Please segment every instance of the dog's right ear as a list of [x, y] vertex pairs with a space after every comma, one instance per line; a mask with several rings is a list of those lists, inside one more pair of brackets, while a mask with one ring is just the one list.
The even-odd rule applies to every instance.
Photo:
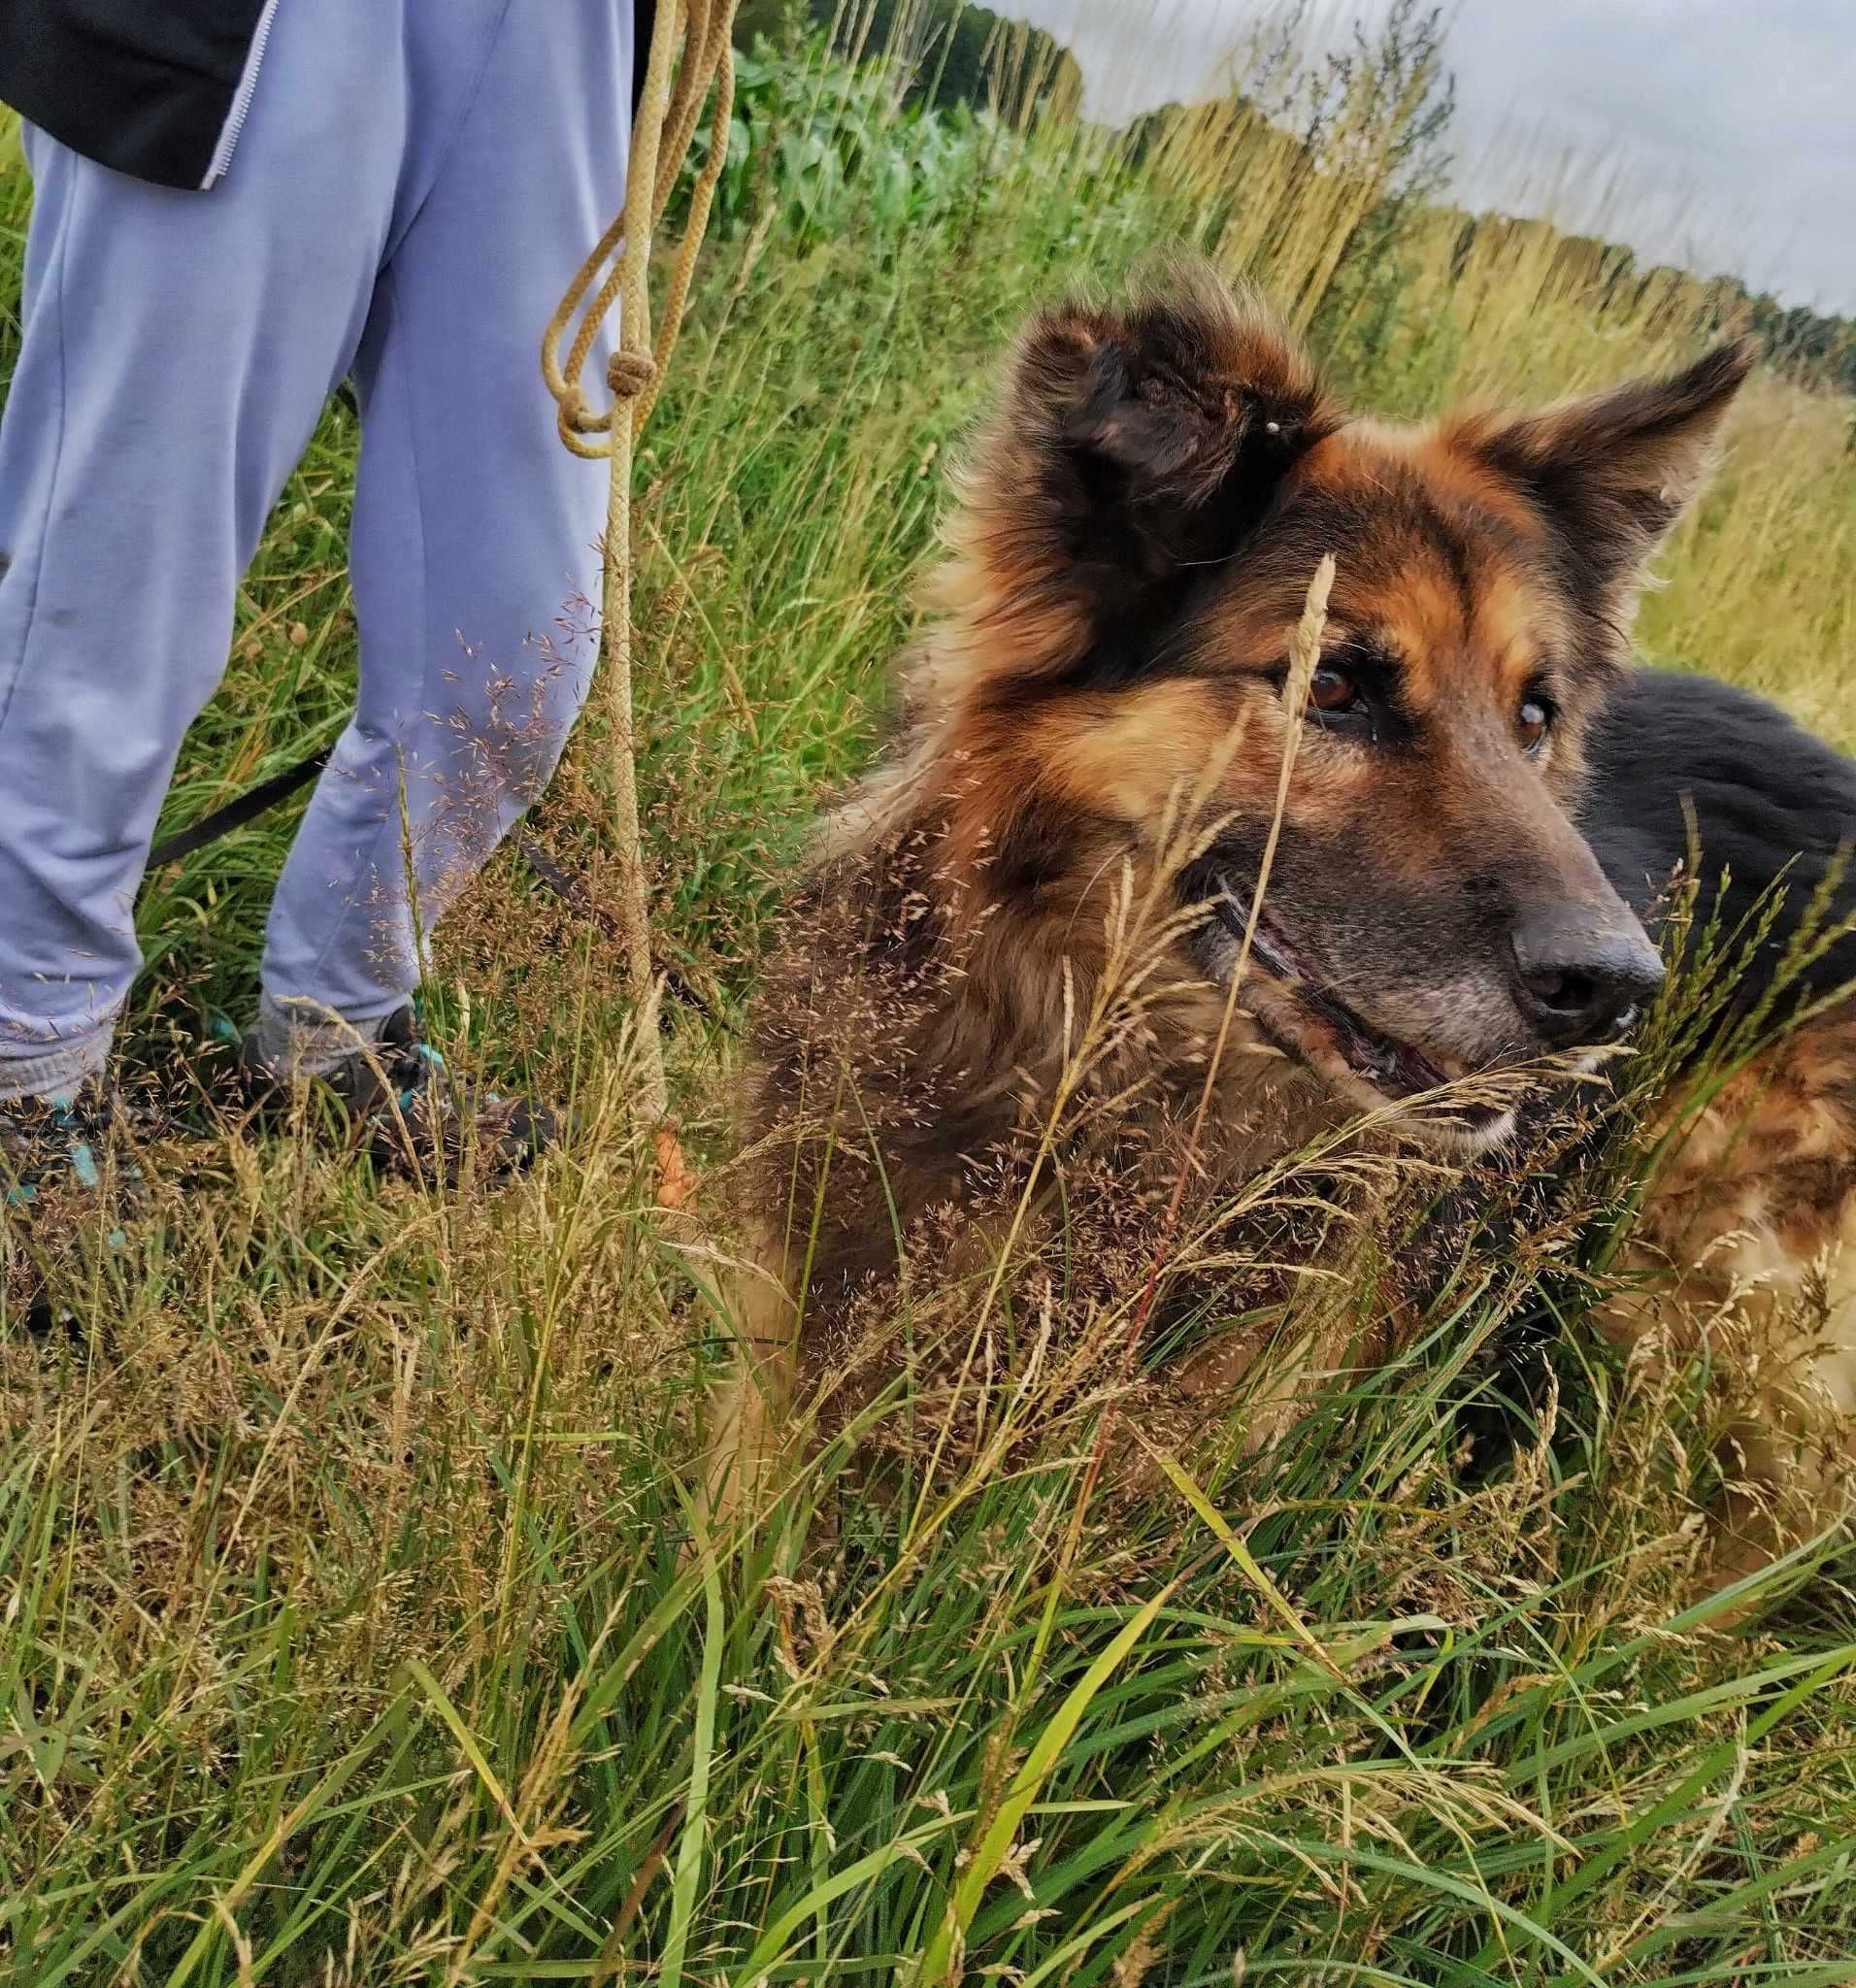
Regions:
[[1134, 676], [1196, 570], [1230, 556], [1262, 515], [1284, 474], [1342, 418], [1309, 356], [1253, 290], [1235, 293], [1210, 273], [1191, 271], [1123, 312], [1066, 305], [1038, 316], [1020, 339], [1000, 412], [962, 486], [963, 505], [947, 531], [955, 558], [942, 580], [941, 599], [983, 646], [986, 674], [1052, 676], [1086, 667], [1110, 679]]

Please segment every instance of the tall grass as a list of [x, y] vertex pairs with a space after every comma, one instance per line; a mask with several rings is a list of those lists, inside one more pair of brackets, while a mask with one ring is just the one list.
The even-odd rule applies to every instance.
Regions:
[[[1757, 1581], [1737, 1630], [1681, 1602], [1733, 1375], [1619, 1360], [1586, 1323], [1620, 1195], [1607, 1176], [1571, 1213], [1471, 1251], [1405, 1357], [1331, 1397], [1274, 1453], [1191, 1459], [1145, 1498], [1078, 1499], [1099, 1404], [1018, 1405], [1033, 1441], [961, 1460], [901, 1503], [861, 1485], [845, 1439], [797, 1471], [772, 1511], [735, 1536], [704, 1532], [688, 1477], [716, 1358], [741, 1011], [804, 819], [870, 749], [953, 447], [1016, 319], [1052, 290], [1112, 282], [1160, 239], [1263, 269], [1361, 400], [1414, 414], [1459, 394], [1555, 393], [1680, 355], [1693, 310], [1594, 300], [1525, 228], [1463, 239], [1460, 215], [1419, 211], [1371, 270], [1332, 251], [1375, 201], [1387, 133], [1345, 123], [1333, 160], [1296, 156], [1241, 102], [1194, 114], [1144, 153], [1061, 117], [976, 116], [925, 143], [881, 86], [800, 64], [758, 98], [760, 173], [746, 173], [641, 464], [643, 745], [661, 946], [705, 1005], [677, 1008], [670, 1046], [687, 1144], [706, 1167], [703, 1222], [658, 1210], [627, 1098], [628, 1030], [607, 940], [502, 859], [447, 932], [427, 1006], [453, 1060], [574, 1097], [586, 1122], [576, 1147], [517, 1189], [381, 1181], [299, 1134], [255, 1139], [169, 1069], [205, 1010], [251, 1001], [259, 921], [288, 825], [273, 821], [149, 879], [130, 1070], [160, 1075], [178, 1125], [142, 1156], [152, 1203], [125, 1253], [80, 1247], [63, 1276], [72, 1323], [42, 1339], [0, 1313], [0, 1966], [18, 1983], [995, 1980], [1008, 1983], [1846, 1982], [1856, 1951], [1856, 1611], [1825, 1541]], [[1854, 510], [1839, 406], [1761, 381], [1737, 422], [1728, 473], [1672, 548], [1642, 626], [1651, 652], [1755, 682], [1846, 743]], [[190, 740], [170, 818], [187, 819], [324, 738], [351, 695], [354, 638], [341, 573], [353, 417], [334, 407], [285, 495], [244, 592], [228, 683]], [[602, 893], [600, 743], [580, 740], [539, 830]], [[17, 169], [4, 182], [5, 269], [16, 282], [28, 193]], [[1525, 1388], [1503, 1352], [1523, 1313], [1551, 1337]], [[1007, 1286], [1010, 1331], [1036, 1342], [1037, 1292]], [[911, 159], [898, 198], [871, 193], [900, 149]]]

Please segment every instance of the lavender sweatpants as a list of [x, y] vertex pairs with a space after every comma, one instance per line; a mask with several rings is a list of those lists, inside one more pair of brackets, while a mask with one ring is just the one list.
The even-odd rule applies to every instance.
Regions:
[[[632, 54], [630, 0], [281, 0], [228, 173], [210, 192], [170, 191], [128, 180], [28, 132], [36, 199], [27, 249], [23, 345], [0, 434], [0, 1098], [62, 1090], [100, 1067], [139, 961], [133, 904], [182, 735], [225, 671], [238, 582], [330, 391], [352, 371], [360, 392], [363, 436], [348, 557], [361, 635], [359, 706], [316, 789], [274, 899], [261, 975], [267, 1005], [313, 1003], [370, 1034], [415, 987], [425, 930], [547, 781], [590, 679], [606, 470], [562, 448], [538, 366], [540, 333], [559, 290], [623, 197]], [[418, 918], [408, 902], [403, 783]]]

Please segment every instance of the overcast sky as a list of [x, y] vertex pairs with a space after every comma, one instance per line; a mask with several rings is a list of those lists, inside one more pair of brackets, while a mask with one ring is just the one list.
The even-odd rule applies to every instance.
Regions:
[[[1457, 0], [1446, 47], [1458, 85], [1456, 195], [1470, 205], [1545, 214], [1632, 242], [1642, 252], [1713, 272], [1728, 268], [1793, 302], [1856, 311], [1856, 0]], [[1208, 95], [1264, 11], [1261, 0], [991, 0], [996, 8], [1047, 24], [1073, 47], [1085, 73], [1091, 114], [1116, 119], [1163, 100]], [[1328, 22], [1382, 17], [1389, 0], [1328, 8]]]

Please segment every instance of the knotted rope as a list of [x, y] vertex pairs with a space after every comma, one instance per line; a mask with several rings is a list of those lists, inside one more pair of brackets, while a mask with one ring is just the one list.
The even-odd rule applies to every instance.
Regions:
[[[575, 276], [549, 321], [541, 353], [544, 378], [556, 404], [560, 439], [577, 456], [610, 459], [611, 474], [605, 537], [601, 657], [610, 726], [623, 950], [635, 1006], [643, 1105], [650, 1119], [664, 1118], [668, 1093], [656, 1023], [657, 990], [652, 964], [636, 773], [631, 658], [631, 490], [635, 441], [654, 406], [681, 323], [695, 262], [726, 154], [734, 87], [731, 31], [737, 0], [658, 0], [644, 87], [634, 121], [625, 204]], [[650, 326], [648, 261], [652, 233], [662, 218], [713, 83], [713, 92], [709, 153], [697, 182], [654, 342]], [[599, 414], [588, 408], [580, 383], [591, 348], [615, 302], [619, 307], [618, 342], [605, 374], [612, 403]], [[563, 358], [561, 348], [576, 311], [581, 312]]]

